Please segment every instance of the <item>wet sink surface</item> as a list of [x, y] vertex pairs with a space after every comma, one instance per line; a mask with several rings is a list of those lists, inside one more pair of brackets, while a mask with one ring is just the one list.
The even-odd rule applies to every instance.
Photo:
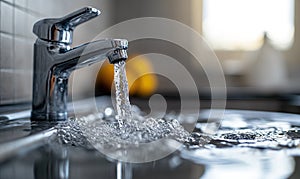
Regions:
[[[97, 151], [89, 151], [73, 147], [51, 146], [47, 145], [34, 150], [26, 154], [0, 165], [0, 177], [3, 178], [96, 178], [117, 178], [117, 163], [106, 158]], [[123, 164], [126, 170], [124, 175], [130, 175], [134, 178], [166, 178], [167, 176], [173, 178], [198, 178], [203, 171], [203, 167], [186, 161], [182, 161], [174, 156], [170, 156], [168, 157], [154, 162], [143, 164]]]
[[[300, 135], [297, 130], [300, 123], [300, 119], [299, 115], [245, 111], [229, 111], [225, 112], [220, 128], [216, 134], [212, 135], [203, 134], [203, 124], [208, 125], [213, 125], [218, 124], [218, 120], [207, 121], [210, 111], [203, 111], [200, 116], [193, 134], [198, 136], [197, 140], [189, 143], [183, 146], [173, 153], [166, 157], [156, 161], [138, 164], [121, 163], [107, 157], [95, 149], [81, 146], [73, 146], [59, 143], [54, 136], [56, 136], [56, 132], [41, 136], [42, 142], [29, 150], [18, 150], [15, 155], [8, 158], [3, 159], [0, 164], [0, 178], [114, 178], [121, 174], [123, 178], [191, 178], [263, 178], [300, 178], [300, 154], [299, 143]], [[34, 136], [46, 130], [56, 130], [51, 126], [43, 125], [35, 123], [31, 123], [29, 119], [20, 119], [18, 120], [6, 121], [2, 120], [0, 134], [0, 152], [2, 147], [10, 141], [17, 141], [27, 137]], [[266, 141], [262, 140], [263, 132], [267, 132], [268, 137], [272, 134], [277, 134], [284, 140], [293, 140], [293, 146], [289, 145], [282, 145], [284, 141], [272, 139]], [[274, 132], [274, 126], [284, 134]]]
[[0, 143], [9, 141], [21, 138], [26, 136], [30, 134], [31, 130], [31, 124], [29, 119], [19, 119], [21, 120], [16, 120], [12, 121], [8, 120], [1, 120], [0, 123]]

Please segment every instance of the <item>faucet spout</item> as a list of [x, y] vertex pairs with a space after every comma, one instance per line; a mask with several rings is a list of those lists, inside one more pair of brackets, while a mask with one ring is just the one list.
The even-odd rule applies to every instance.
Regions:
[[114, 63], [118, 61], [127, 59], [127, 50], [128, 44], [127, 40], [119, 39], [104, 39], [84, 44], [69, 50], [58, 53], [53, 54], [53, 60], [55, 68], [58, 73], [61, 73], [61, 71], [72, 72], [73, 70], [81, 68], [95, 63], [108, 58], [110, 63]]
[[[31, 120], [52, 120], [54, 121], [67, 119], [67, 108], [68, 86], [68, 80], [71, 72], [79, 68], [82, 68], [100, 61], [107, 59], [112, 63], [127, 59], [127, 50], [128, 44], [127, 40], [119, 39], [105, 39], [87, 43], [74, 48], [70, 47], [71, 38], [67, 43], [63, 40], [57, 42], [57, 39], [53, 40], [52, 35], [50, 39], [43, 39], [48, 36], [43, 36], [43, 38], [38, 38], [34, 45], [34, 60], [33, 83], [33, 94]], [[67, 18], [60, 18], [70, 20], [70, 17], [77, 19], [76, 22], [82, 17], [93, 17], [97, 11], [93, 8], [84, 8], [66, 16]], [[40, 30], [45, 28], [38, 27], [46, 20], [38, 21], [34, 26], [34, 30], [36, 27]], [[93, 13], [93, 16], [82, 15], [87, 11], [86, 13]], [[79, 17], [76, 17], [76, 12], [78, 12]], [[64, 22], [64, 26], [68, 26], [66, 22]], [[50, 27], [49, 31], [54, 28]], [[86, 19], [84, 19], [80, 21], [86, 21]]]

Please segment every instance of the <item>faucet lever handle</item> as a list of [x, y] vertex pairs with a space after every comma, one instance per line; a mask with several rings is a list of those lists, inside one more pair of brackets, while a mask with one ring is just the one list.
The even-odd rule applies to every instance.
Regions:
[[80, 9], [65, 16], [59, 19], [57, 24], [62, 24], [60, 25], [67, 27], [65, 28], [69, 28], [73, 30], [76, 26], [89, 20], [99, 15], [100, 15], [101, 12], [97, 9], [92, 7], [85, 7], [81, 9]]
[[97, 16], [101, 13], [98, 9], [91, 7], [85, 7], [60, 18], [42, 19], [34, 24], [33, 29], [33, 33], [37, 35], [38, 37], [39, 38], [47, 41], [63, 43], [70, 44], [72, 43], [72, 39], [73, 31], [76, 26], [89, 20]]

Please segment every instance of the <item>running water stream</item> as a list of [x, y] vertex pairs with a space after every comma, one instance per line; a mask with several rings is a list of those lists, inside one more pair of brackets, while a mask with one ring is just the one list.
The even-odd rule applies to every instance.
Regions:
[[125, 66], [126, 62], [124, 61], [120, 61], [114, 64], [114, 78], [116, 94], [116, 103], [117, 115], [116, 117], [119, 123], [119, 126], [122, 127], [124, 122], [130, 121], [132, 118], [131, 103], [130, 105], [129, 96], [128, 84], [127, 80]]

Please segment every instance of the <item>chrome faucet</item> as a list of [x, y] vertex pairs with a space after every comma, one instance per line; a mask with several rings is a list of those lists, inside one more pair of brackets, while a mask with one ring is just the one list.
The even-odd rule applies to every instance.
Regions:
[[109, 62], [112, 63], [127, 59], [127, 50], [128, 44], [127, 40], [117, 39], [108, 39], [100, 40], [84, 44], [74, 48], [71, 48], [73, 31], [76, 26], [89, 20], [99, 15], [100, 11], [91, 7], [85, 7], [66, 16], [61, 18], [42, 19], [34, 24], [33, 31], [38, 38], [34, 45], [34, 60], [33, 83], [33, 93], [31, 119], [34, 120], [49, 120], [54, 121], [67, 119], [67, 106], [68, 84], [68, 80], [70, 73], [76, 69], [84, 67], [108, 58]]

